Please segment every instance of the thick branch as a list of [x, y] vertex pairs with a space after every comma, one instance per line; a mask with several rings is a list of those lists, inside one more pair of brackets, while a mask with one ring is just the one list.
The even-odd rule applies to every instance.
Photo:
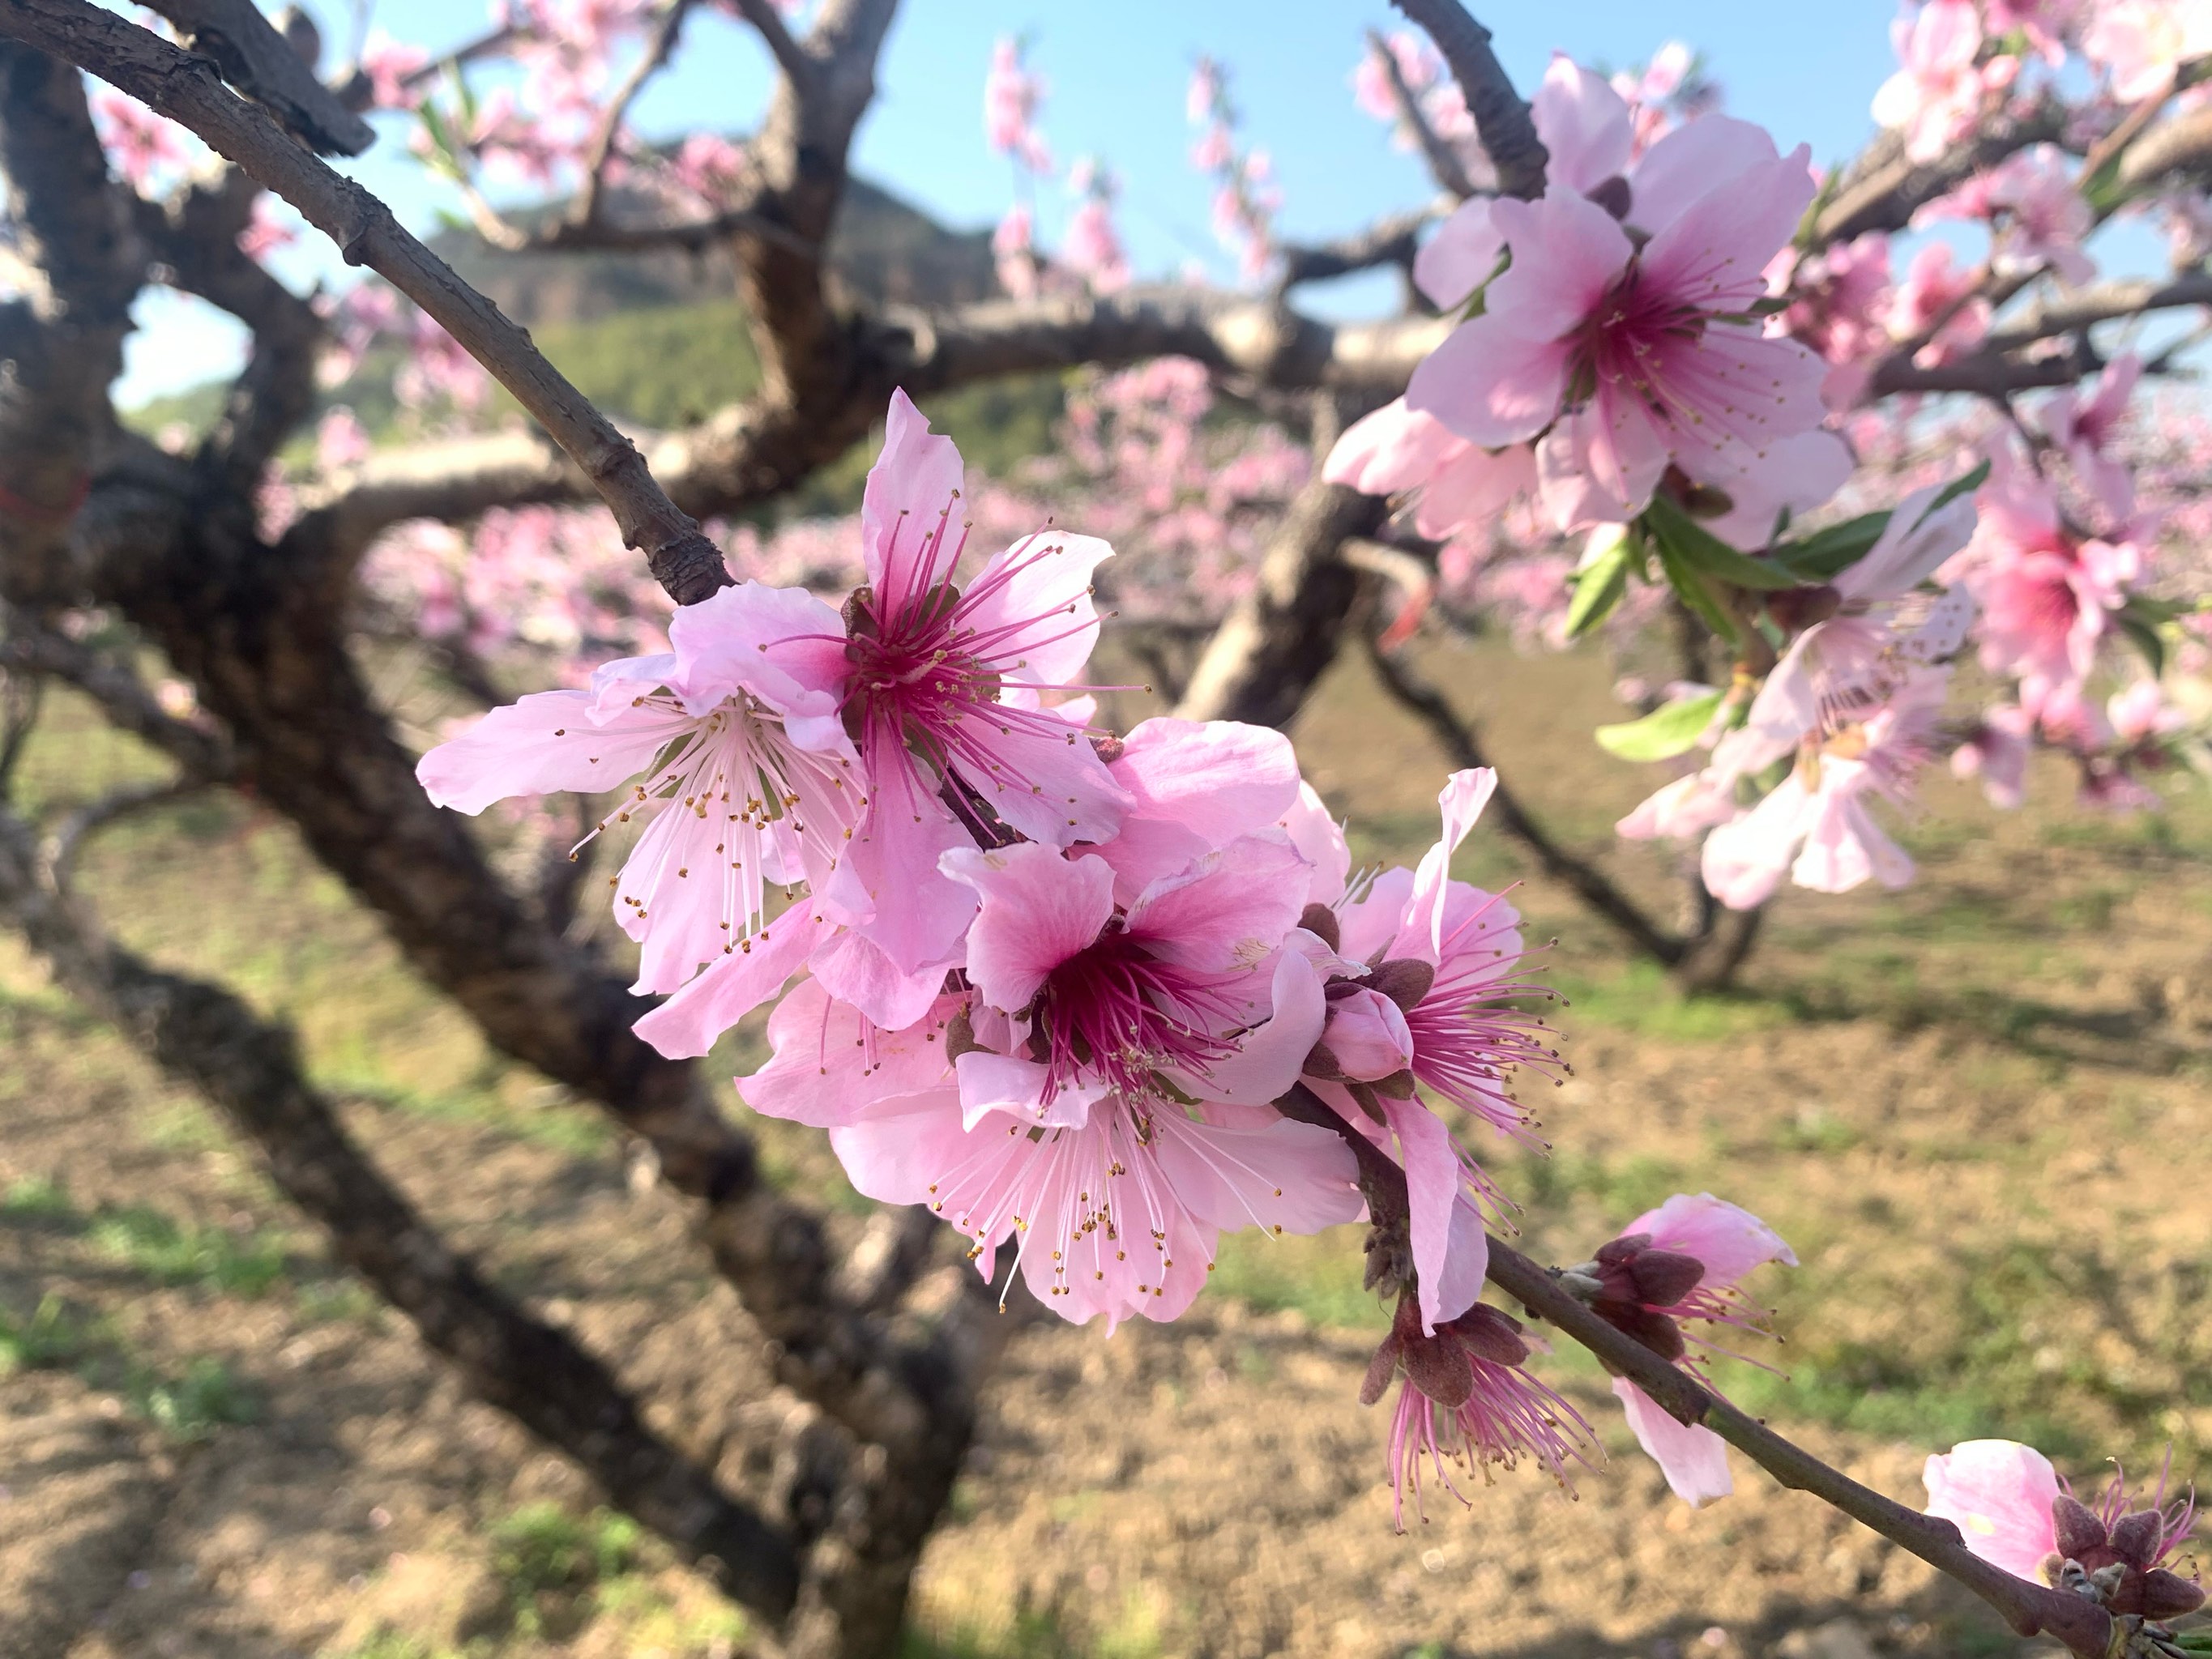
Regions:
[[1263, 557], [1256, 586], [1226, 617], [1200, 659], [1176, 713], [1184, 719], [1239, 720], [1279, 727], [1288, 723], [1335, 658], [1357, 590], [1358, 575], [1340, 555], [1346, 539], [1373, 534], [1387, 514], [1387, 502], [1348, 488], [1323, 482], [1316, 476], [1291, 504]]
[[[1686, 945], [1665, 933], [1598, 869], [1558, 844], [1501, 781], [1492, 796], [1488, 820], [1529, 850], [1547, 875], [1571, 889], [1637, 949], [1664, 965], [1672, 966], [1684, 957]], [[1491, 766], [1473, 727], [1461, 718], [1441, 691], [1421, 678], [1399, 654], [1383, 650], [1372, 635], [1365, 635], [1370, 658], [1386, 691], [1426, 725], [1456, 769]]]
[[267, 116], [229, 94], [207, 64], [83, 0], [14, 0], [0, 15], [0, 33], [88, 70], [187, 127], [291, 204], [339, 245], [349, 262], [374, 268], [424, 309], [507, 386], [571, 457], [612, 510], [627, 544], [642, 549], [656, 578], [680, 604], [701, 599], [730, 580], [718, 550], [659, 489], [633, 445], [538, 353], [526, 335], [407, 231], [379, 199], [295, 145]]
[[762, 37], [785, 76], [802, 88], [813, 78], [817, 64], [791, 35], [771, 0], [734, 0], [736, 9], [750, 23]]
[[1901, 134], [1887, 131], [1878, 136], [1850, 167], [1836, 191], [1817, 215], [1807, 245], [1815, 247], [1850, 240], [1870, 231], [1902, 231], [1920, 207], [1954, 189], [1972, 175], [2035, 143], [2057, 141], [2064, 136], [2066, 112], [2056, 100], [2046, 100], [2017, 119], [2008, 114], [1985, 125], [1972, 140], [1952, 147], [1931, 162], [1916, 162], [1907, 155]]
[[1410, 271], [1419, 245], [1419, 234], [1433, 216], [1426, 210], [1389, 216], [1361, 233], [1323, 243], [1285, 246], [1283, 250], [1284, 267], [1279, 286], [1285, 289], [1302, 283], [1329, 279], [1382, 265], [1394, 265]]
[[648, 1428], [614, 1376], [567, 1335], [514, 1305], [447, 1247], [363, 1156], [301, 1072], [289, 1030], [264, 1022], [229, 991], [160, 969], [98, 938], [61, 896], [40, 880], [28, 832], [15, 818], [0, 816], [0, 910], [46, 959], [73, 993], [105, 1012], [163, 1070], [207, 1096], [260, 1148], [279, 1187], [330, 1232], [337, 1254], [406, 1313], [427, 1343], [456, 1364], [473, 1390], [582, 1463], [618, 1504], [708, 1569], [736, 1598], [774, 1617], [788, 1611], [797, 1594], [798, 1566], [791, 1542]]
[[323, 153], [356, 155], [367, 150], [374, 141], [374, 130], [316, 78], [312, 68], [251, 0], [149, 0], [149, 8], [177, 26], [188, 47], [212, 61], [228, 83], [266, 108], [288, 128]]
[[1528, 200], [1542, 194], [1549, 155], [1535, 131], [1528, 105], [1520, 97], [1491, 47], [1491, 33], [1472, 17], [1456, 0], [1391, 0], [1394, 6], [1428, 32], [1459, 83], [1483, 147], [1495, 166], [1500, 193]]

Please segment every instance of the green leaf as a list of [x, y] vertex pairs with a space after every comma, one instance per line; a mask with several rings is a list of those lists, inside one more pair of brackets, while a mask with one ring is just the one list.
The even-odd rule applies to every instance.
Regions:
[[1594, 735], [1599, 745], [1620, 758], [1640, 763], [1668, 759], [1693, 747], [1712, 721], [1725, 694], [1719, 690], [1702, 696], [1666, 705], [1636, 720], [1596, 727]]
[[1704, 575], [1739, 587], [1759, 591], [1772, 591], [1801, 586], [1797, 575], [1768, 561], [1752, 559], [1712, 534], [1668, 497], [1655, 496], [1642, 517], [1662, 551]]
[[1953, 481], [1939, 492], [1915, 525], [1916, 528], [1935, 513], [1962, 495], [1979, 489], [1990, 474], [1990, 463], [1985, 458], [1979, 465]]
[[1715, 596], [1700, 571], [1683, 560], [1666, 541], [1655, 538], [1655, 545], [1662, 576], [1681, 599], [1719, 636], [1733, 646], [1743, 643], [1740, 628], [1727, 607]]
[[1626, 592], [1633, 538], [1625, 537], [1574, 575], [1574, 593], [1567, 614], [1567, 638], [1577, 640], [1599, 625], [1618, 604]]
[[1812, 581], [1827, 581], [1865, 556], [1886, 528], [1891, 514], [1885, 511], [1869, 514], [1831, 526], [1796, 541], [1779, 544], [1770, 550], [1774, 561]]
[[2118, 612], [2116, 618], [2119, 627], [2142, 655], [2154, 678], [2163, 676], [2166, 652], [2164, 640], [2156, 624], [2136, 611], [2131, 605]]

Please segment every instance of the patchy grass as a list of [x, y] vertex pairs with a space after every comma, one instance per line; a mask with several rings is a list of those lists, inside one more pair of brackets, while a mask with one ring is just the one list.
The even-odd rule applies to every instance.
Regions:
[[288, 1263], [283, 1241], [271, 1234], [180, 1223], [150, 1206], [132, 1206], [104, 1212], [88, 1220], [86, 1237], [101, 1256], [161, 1285], [193, 1287], [216, 1293], [247, 1297], [263, 1296], [286, 1275]]

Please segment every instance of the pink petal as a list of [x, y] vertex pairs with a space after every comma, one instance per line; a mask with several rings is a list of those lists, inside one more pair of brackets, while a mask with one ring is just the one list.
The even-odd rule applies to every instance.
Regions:
[[[1488, 314], [1501, 319], [1505, 332], [1553, 341], [1588, 319], [1606, 297], [1628, 264], [1634, 247], [1619, 222], [1607, 211], [1573, 191], [1554, 185], [1534, 203], [1502, 198], [1494, 204], [1492, 216], [1513, 251], [1513, 264], [1487, 290]], [[1455, 422], [1464, 436], [1497, 447]], [[1425, 406], [1425, 399], [1410, 398], [1415, 407]]]
[[670, 1059], [706, 1055], [718, 1038], [755, 1008], [774, 997], [836, 924], [826, 920], [823, 907], [804, 899], [792, 906], [746, 943], [750, 946], [720, 957], [659, 1006], [642, 1017], [633, 1027], [638, 1036]]
[[[1280, 830], [1246, 836], [1206, 855], [1186, 872], [1151, 883], [1129, 908], [1126, 922], [1129, 933], [1163, 959], [1209, 970], [1256, 967], [1273, 954], [1300, 917], [1310, 868]], [[1103, 866], [1103, 860], [1086, 859], [1081, 862]], [[975, 948], [971, 937], [971, 979]], [[1011, 1009], [1021, 1004], [1000, 1003]]]
[[1067, 684], [1079, 676], [1096, 645], [1099, 625], [1091, 592], [1095, 567], [1113, 554], [1109, 544], [1097, 538], [1047, 531], [1026, 538], [990, 559], [967, 586], [963, 623], [975, 632], [972, 646], [981, 660], [1001, 665], [1008, 680], [1030, 686]]
[[1460, 1154], [1446, 1125], [1419, 1101], [1383, 1097], [1382, 1103], [1387, 1121], [1398, 1139], [1407, 1189], [1409, 1238], [1419, 1281], [1420, 1308], [1425, 1333], [1432, 1333], [1436, 1324], [1466, 1310], [1449, 1308], [1447, 1261], [1455, 1243], [1463, 1251], [1473, 1242], [1480, 1254], [1476, 1261], [1460, 1261], [1449, 1279], [1463, 1285], [1470, 1267], [1478, 1288], [1487, 1253], [1486, 1235], [1480, 1229], [1454, 1228], [1454, 1218], [1463, 1176]]
[[[927, 422], [901, 389], [890, 398], [884, 449], [866, 477], [862, 509], [863, 556], [867, 581], [875, 589], [878, 604], [896, 611], [917, 598], [929, 574], [925, 542], [937, 535], [948, 511], [957, 509], [963, 483], [962, 460], [951, 438], [930, 433]], [[951, 574], [941, 567], [935, 574], [939, 580]]]
[[1325, 463], [1322, 474], [1328, 482], [1347, 485], [1371, 495], [1391, 495], [1420, 487], [1449, 457], [1468, 447], [1433, 416], [1410, 410], [1401, 396], [1360, 419], [1340, 435]]
[[473, 815], [502, 798], [561, 792], [592, 793], [608, 789], [644, 769], [666, 741], [690, 727], [692, 722], [664, 707], [619, 710], [599, 724], [590, 714], [592, 698], [586, 691], [556, 690], [527, 695], [517, 702], [491, 710], [462, 734], [428, 750], [417, 763], [416, 776], [434, 804]]
[[[1652, 146], [1632, 173], [1630, 220], [1655, 238], [1670, 228], [1697, 202], [1761, 166], [1772, 166], [1781, 158], [1770, 134], [1756, 125], [1719, 114], [1707, 114], [1674, 130]], [[1757, 254], [1756, 270], [1795, 228], [1794, 220]], [[1807, 176], [1808, 200], [1812, 185]]]
[[1672, 1492], [1694, 1508], [1731, 1494], [1734, 1489], [1724, 1443], [1716, 1433], [1700, 1425], [1686, 1425], [1673, 1417], [1627, 1378], [1616, 1377], [1612, 1389], [1622, 1403], [1630, 1427], [1644, 1449], [1658, 1462]]
[[1477, 198], [1461, 204], [1417, 253], [1413, 271], [1418, 289], [1441, 311], [1450, 312], [1462, 305], [1476, 289], [1491, 278], [1504, 251], [1504, 240], [1492, 222], [1489, 199]]
[[1199, 1220], [1227, 1231], [1255, 1226], [1304, 1235], [1356, 1219], [1364, 1212], [1352, 1151], [1334, 1130], [1281, 1119], [1261, 1127], [1226, 1127], [1200, 1122], [1177, 1114], [1154, 1119], [1158, 1160], [1178, 1199]]
[[1409, 409], [1430, 415], [1462, 438], [1486, 447], [1501, 447], [1532, 438], [1555, 418], [1565, 387], [1568, 347], [1559, 339], [1522, 331], [1492, 313], [1462, 325], [1414, 369], [1405, 397]]
[[809, 972], [831, 996], [854, 1007], [872, 1024], [887, 1030], [900, 1031], [921, 1020], [938, 1000], [947, 969], [959, 965], [959, 957], [926, 965], [913, 973], [902, 973], [881, 947], [862, 934], [848, 929], [838, 933], [809, 958]]
[[853, 1007], [830, 997], [818, 982], [808, 978], [793, 986], [777, 1005], [767, 1025], [773, 1057], [752, 1074], [735, 1079], [739, 1096], [754, 1111], [821, 1128], [853, 1121], [886, 1102], [944, 1091], [953, 1076], [945, 1056], [945, 1030], [963, 1000], [945, 997], [914, 1024], [897, 1030], [884, 1030]]
[[1042, 729], [1053, 722], [1000, 720], [985, 709], [962, 717], [959, 730], [1000, 763], [997, 771], [957, 758], [952, 768], [1007, 824], [1031, 839], [1059, 847], [1079, 842], [1106, 842], [1121, 828], [1130, 797], [1081, 732], [1071, 727]]
[[1201, 856], [1279, 821], [1297, 803], [1300, 784], [1294, 750], [1287, 737], [1269, 728], [1228, 721], [1194, 721], [1162, 718], [1146, 720], [1131, 731], [1110, 769], [1114, 781], [1127, 792], [1131, 804], [1122, 814], [1119, 835], [1095, 850], [1117, 871], [1116, 895], [1126, 903], [1155, 880], [1180, 872]]
[[1712, 830], [1702, 849], [1701, 876], [1708, 890], [1724, 905], [1739, 909], [1752, 908], [1770, 896], [1790, 866], [1816, 807], [1800, 778], [1793, 772], [1748, 812]]
[[970, 1131], [991, 1114], [1006, 1114], [1046, 1127], [1080, 1127], [1087, 1121], [1091, 1109], [1111, 1091], [1105, 1085], [1061, 1086], [1048, 1103], [1046, 1097], [1049, 1072], [1046, 1066], [1018, 1057], [973, 1050], [960, 1055], [956, 1062], [963, 1122]]
[[830, 899], [870, 918], [858, 928], [881, 950], [897, 973], [915, 973], [951, 955], [974, 910], [973, 895], [939, 872], [939, 859], [949, 851], [973, 847], [972, 840], [934, 793], [922, 787], [902, 752], [885, 766], [872, 766], [871, 805], [828, 891]]
[[1415, 526], [1422, 534], [1443, 539], [1463, 529], [1482, 530], [1517, 496], [1534, 491], [1537, 478], [1534, 452], [1526, 445], [1516, 445], [1495, 453], [1468, 444], [1446, 460], [1429, 479], [1415, 507]]
[[1414, 874], [1412, 896], [1391, 953], [1395, 956], [1416, 957], [1433, 965], [1441, 961], [1450, 859], [1473, 827], [1495, 789], [1498, 779], [1494, 769], [1477, 768], [1452, 774], [1438, 798], [1443, 820], [1443, 836], [1425, 854]]
[[1708, 1194], [1675, 1195], [1623, 1226], [1621, 1237], [1650, 1232], [1655, 1248], [1692, 1255], [1706, 1266], [1704, 1286], [1716, 1289], [1736, 1284], [1755, 1268], [1771, 1261], [1795, 1267], [1799, 1262], [1789, 1246], [1771, 1227], [1750, 1212]]
[[743, 582], [677, 611], [668, 629], [678, 661], [670, 684], [694, 713], [705, 713], [738, 690], [750, 691], [785, 719], [794, 741], [806, 748], [851, 747], [836, 715], [851, 670], [844, 651], [844, 628], [836, 611], [805, 590]]
[[1304, 1061], [1324, 1028], [1327, 1010], [1321, 981], [1308, 959], [1294, 950], [1285, 950], [1279, 954], [1271, 976], [1268, 1018], [1244, 1034], [1232, 1054], [1212, 1063], [1205, 1073], [1181, 1078], [1185, 1091], [1210, 1102], [1253, 1105], [1276, 1101], [1297, 1081]]
[[1313, 867], [1306, 896], [1309, 903], [1334, 904], [1343, 892], [1350, 869], [1350, 850], [1343, 829], [1331, 815], [1318, 793], [1301, 780], [1298, 799], [1280, 820], [1280, 825], [1299, 852]]
[[1627, 169], [1633, 137], [1626, 103], [1605, 78], [1582, 68], [1564, 53], [1555, 53], [1531, 102], [1531, 111], [1539, 135], [1549, 153], [1547, 179], [1584, 194]]
[[944, 854], [939, 865], [946, 876], [975, 891], [982, 905], [969, 933], [967, 969], [969, 980], [989, 1004], [1012, 1013], [1028, 1006], [1054, 969], [1092, 945], [1113, 912], [1113, 872], [1095, 855], [1067, 860], [1050, 847], [1024, 843], [998, 849], [955, 848]]
[[1927, 1460], [1923, 1475], [1929, 1498], [1925, 1513], [1954, 1522], [1971, 1553], [2020, 1577], [2040, 1583], [2041, 1564], [2057, 1547], [2051, 1506], [2062, 1488], [2048, 1459], [2034, 1449], [2013, 1442], [1992, 1439], [1965, 1442]]

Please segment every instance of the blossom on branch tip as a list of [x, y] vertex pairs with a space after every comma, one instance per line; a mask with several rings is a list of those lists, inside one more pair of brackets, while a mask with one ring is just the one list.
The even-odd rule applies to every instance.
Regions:
[[2040, 1452], [2017, 1443], [1995, 1439], [1966, 1442], [1927, 1460], [1923, 1477], [1929, 1499], [1925, 1513], [1954, 1522], [1970, 1552], [2021, 1578], [2042, 1581], [2087, 1599], [2116, 1616], [2132, 1615], [2160, 1622], [2181, 1617], [2203, 1605], [2204, 1592], [2194, 1576], [2185, 1577], [2165, 1565], [2194, 1528], [2194, 1495], [2169, 1501], [2165, 1472], [2148, 1502], [2137, 1510], [2121, 1473], [2091, 1504], [2079, 1500]]
[[[1561, 1272], [1561, 1283], [1605, 1320], [1656, 1353], [1697, 1375], [1710, 1387], [1680, 1325], [1687, 1320], [1724, 1324], [1764, 1333], [1767, 1315], [1740, 1297], [1736, 1286], [1752, 1270], [1771, 1262], [1797, 1266], [1796, 1255], [1771, 1227], [1741, 1208], [1706, 1194], [1676, 1194], [1634, 1220], [1589, 1261]], [[1673, 1492], [1694, 1507], [1729, 1494], [1734, 1490], [1723, 1442], [1702, 1424], [1681, 1424], [1626, 1377], [1616, 1377], [1613, 1385], [1640, 1444], [1660, 1465]]]
[[1768, 335], [1760, 315], [1765, 265], [1789, 240], [1814, 188], [1804, 148], [1784, 158], [1759, 128], [1712, 114], [1670, 132], [1628, 171], [1589, 179], [1590, 196], [1566, 180], [1626, 162], [1626, 107], [1608, 86], [1568, 66], [1555, 88], [1575, 119], [1570, 157], [1538, 201], [1487, 203], [1487, 225], [1513, 260], [1486, 288], [1485, 311], [1462, 324], [1415, 370], [1406, 397], [1409, 410], [1431, 415], [1463, 440], [1491, 450], [1534, 441], [1546, 505], [1561, 527], [1632, 518], [1647, 503], [1669, 464], [1725, 493], [1767, 465], [1778, 443], [1815, 430], [1823, 417], [1820, 362], [1801, 343]]

